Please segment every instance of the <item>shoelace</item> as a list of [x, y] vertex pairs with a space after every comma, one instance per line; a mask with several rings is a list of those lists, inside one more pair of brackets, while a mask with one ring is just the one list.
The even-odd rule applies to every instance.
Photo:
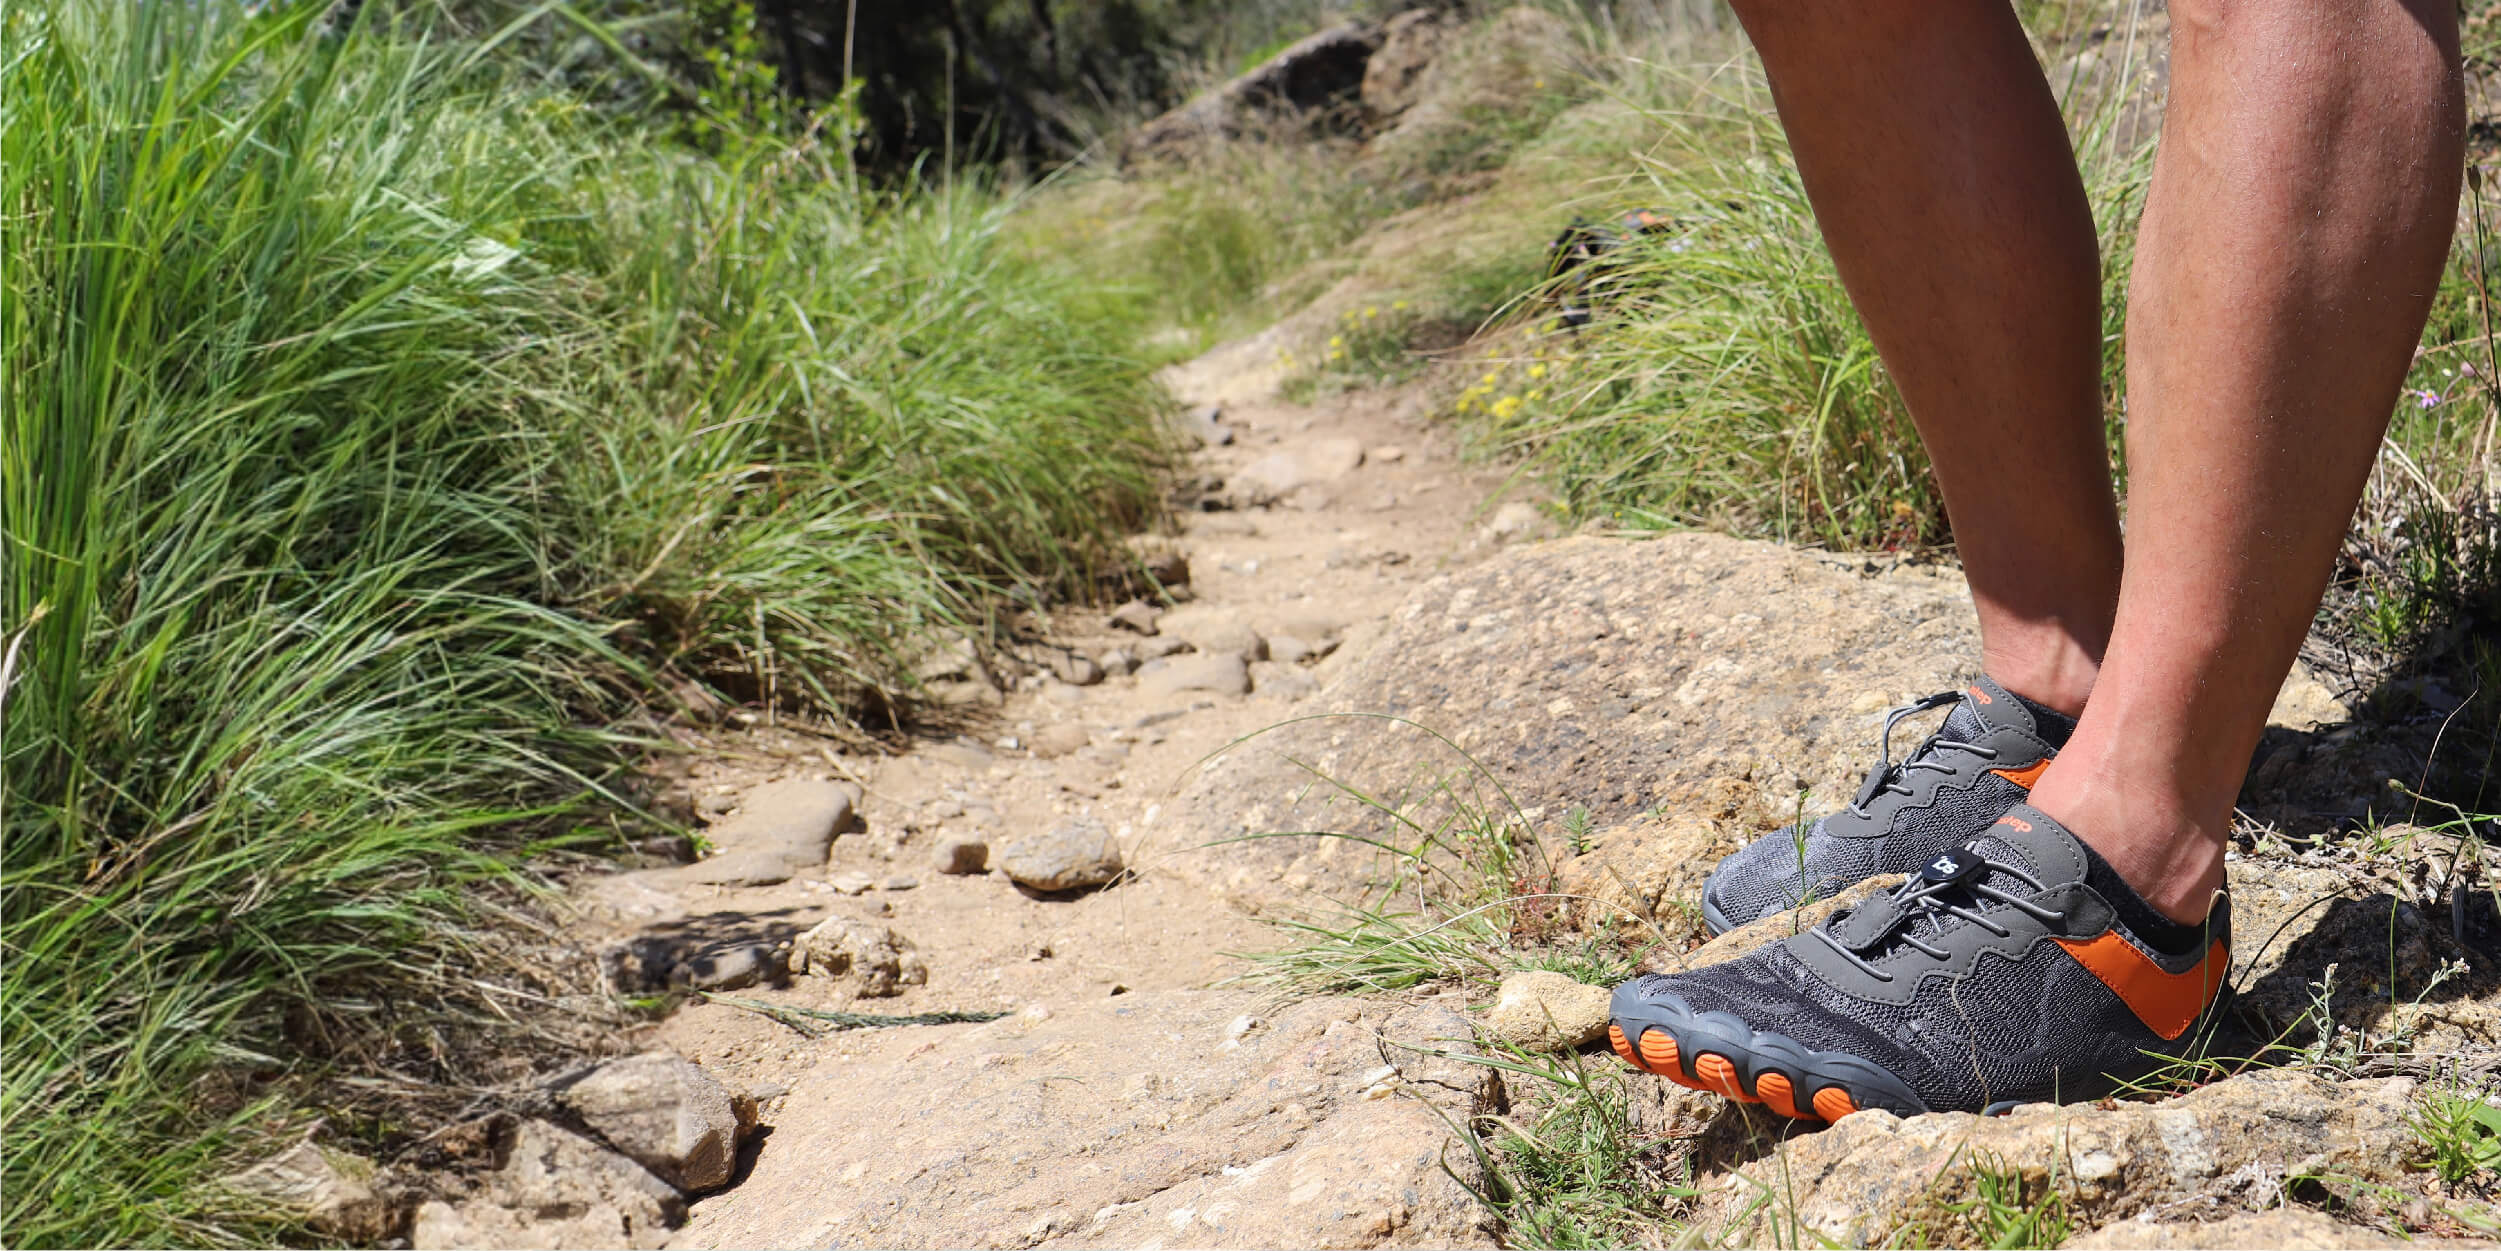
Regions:
[[[1974, 900], [1985, 899], [2007, 904], [2048, 924], [2063, 922], [2065, 913], [2049, 909], [1980, 880], [1988, 872], [2005, 873], [2037, 892], [2044, 889], [2040, 880], [2018, 866], [1980, 856], [1971, 872], [1940, 882], [1916, 874], [1890, 894], [1886, 902], [1895, 912], [1894, 920], [1865, 944], [1870, 949], [1897, 937], [1902, 944], [1935, 959], [1949, 959], [1950, 953], [1921, 939], [1916, 923], [1924, 919], [1934, 922], [1930, 933], [1941, 932], [1948, 916], [1981, 926], [2002, 939], [2012, 932], [1965, 902], [1952, 902], [1941, 897], [1949, 890], [1961, 890]], [[1828, 919], [1813, 931], [1830, 948], [1879, 981], [1891, 983], [1895, 976], [1878, 968], [1831, 932], [1833, 925], [1852, 913], [1843, 913]]]
[[1867, 805], [1885, 792], [1908, 795], [1913, 791], [1903, 781], [1913, 769], [1952, 773], [1955, 766], [1929, 758], [1939, 748], [1958, 749], [1991, 761], [1999, 757], [1996, 749], [1945, 737], [1941, 728], [1897, 766], [1890, 758], [1890, 737], [1899, 720], [1951, 704], [1962, 698], [1961, 690], [1937, 693], [1888, 710], [1880, 741], [1880, 760], [1866, 778], [1855, 799], [1848, 805], [1851, 811], [1864, 818]]

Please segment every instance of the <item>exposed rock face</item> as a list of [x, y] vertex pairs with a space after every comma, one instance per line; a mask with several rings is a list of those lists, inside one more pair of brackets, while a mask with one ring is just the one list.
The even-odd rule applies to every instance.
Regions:
[[889, 997], [899, 994], [904, 986], [925, 984], [928, 969], [912, 943], [885, 925], [835, 916], [808, 931], [795, 942], [790, 961], [793, 972], [840, 981], [853, 997]]
[[756, 1104], [744, 1091], [733, 1091], [696, 1065], [670, 1052], [651, 1052], [609, 1061], [554, 1088], [560, 1103], [609, 1144], [664, 1181], [686, 1192], [702, 1192], [728, 1183], [739, 1142], [755, 1124]]
[[[1916, 1225], [1932, 1242], [1949, 1241], [1954, 1202], [1970, 1198], [1980, 1169], [2021, 1176], [2030, 1194], [2056, 1183], [2076, 1224], [2095, 1228], [2152, 1211], [2172, 1221], [2217, 1217], [2274, 1204], [2289, 1177], [2326, 1176], [2363, 1184], [2400, 1184], [2418, 1147], [2406, 1123], [2415, 1085], [2405, 1078], [2337, 1084], [2301, 1071], [2246, 1073], [2161, 1103], [2022, 1108], [1998, 1119], [1955, 1113], [1901, 1119], [1880, 1110], [1854, 1114], [1822, 1132], [1796, 1136], [1707, 1189], [1699, 1216], [1704, 1228], [1741, 1228], [1740, 1242], [1772, 1240], [1775, 1222], [1843, 1245], [1877, 1245]], [[1777, 1214], [1761, 1209], [1759, 1177], [1779, 1175], [1788, 1195]]]
[[1416, 100], [1420, 80], [1441, 49], [1450, 29], [1438, 13], [1429, 9], [1413, 9], [1393, 17], [1383, 25], [1381, 43], [1366, 65], [1359, 93], [1367, 113], [1376, 121], [1391, 118], [1409, 108]]
[[1610, 988], [1583, 984], [1550, 970], [1510, 973], [1501, 980], [1497, 1002], [1486, 1014], [1483, 1021], [1485, 1032], [1494, 1039], [1529, 1051], [1547, 1051], [1577, 1048], [1605, 1036], [1609, 1021]]
[[1108, 884], [1123, 872], [1123, 857], [1109, 830], [1098, 819], [1082, 818], [1054, 827], [1050, 832], [1010, 842], [997, 856], [997, 867], [1019, 884], [1040, 892], [1055, 892], [1075, 890]]
[[1351, 22], [1306, 37], [1222, 86], [1144, 124], [1130, 135], [1123, 153], [1131, 160], [1179, 156], [1210, 140], [1234, 137], [1256, 127], [1325, 116], [1359, 97], [1370, 57], [1381, 41], [1382, 29], [1369, 23]]
[[868, 1111], [802, 1076], [778, 1106], [774, 1140], [745, 1184], [701, 1208], [673, 1246], [836, 1245], [1010, 1247], [1043, 1246], [1491, 1246], [1482, 1211], [1442, 1165], [1467, 1173], [1467, 1152], [1448, 1146], [1449, 1125], [1491, 1108], [1500, 1095], [1492, 1070], [1428, 1052], [1468, 1053], [1469, 1023], [1443, 1006], [1309, 1000], [1227, 1036], [1254, 1000], [1240, 991], [1159, 991], [1084, 1002], [1038, 1019], [1024, 1016], [930, 1037], [911, 1063], [895, 1066], [890, 1098]]
[[2311, 1208], [2285, 1207], [2269, 1211], [2231, 1216], [2217, 1220], [2163, 1225], [2139, 1220], [2120, 1221], [2068, 1240], [2062, 1246], [2070, 1251], [2191, 1251], [2208, 1248], [2270, 1248], [2279, 1251], [2346, 1251], [2350, 1249], [2409, 1247], [2424, 1248], [2469, 1245], [2446, 1239], [2399, 1239], [2373, 1229], [2343, 1224]]
[[[1585, 538], [1514, 548], [1426, 584], [1318, 701], [1323, 708], [1394, 714], [1450, 735], [1489, 775], [1424, 734], [1368, 717], [1307, 722], [1254, 740], [1195, 777], [1176, 806], [1174, 847], [1291, 829], [1384, 834], [1383, 819], [1316, 785], [1288, 757], [1388, 800], [1447, 812], [1447, 786], [1494, 812], [1507, 809], [1490, 781], [1533, 812], [1560, 862], [1571, 857], [1555, 831], [1565, 810], [1584, 806], [1598, 829], [1630, 823], [1645, 810], [1708, 815], [1712, 828], [1678, 827], [1686, 864], [1625, 853], [1625, 877], [1671, 895], [1708, 872], [1712, 852], [1792, 815], [1805, 786], [1826, 806], [1847, 796], [1864, 770], [1884, 707], [1957, 684], [1978, 648], [1967, 593], [1957, 580], [1919, 569], [1884, 569], [1715, 535], [1677, 534], [1642, 543]], [[1275, 838], [1224, 847], [1224, 855], [1178, 854], [1169, 863], [1254, 907], [1284, 900], [1299, 881], [1346, 899], [1383, 880], [1383, 863], [1347, 839]], [[1612, 858], [1619, 840], [1611, 834], [1600, 846]]]
[[456, 1201], [432, 1200], [417, 1208], [409, 1240], [416, 1251], [450, 1251], [455, 1248], [493, 1247], [547, 1249], [579, 1247], [660, 1248], [686, 1211], [680, 1192], [632, 1160], [544, 1121], [522, 1120], [501, 1149], [502, 1166], [485, 1176], [476, 1192]]

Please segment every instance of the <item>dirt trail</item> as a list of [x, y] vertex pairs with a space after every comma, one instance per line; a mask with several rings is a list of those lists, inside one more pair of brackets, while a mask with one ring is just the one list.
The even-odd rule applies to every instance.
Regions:
[[[1086, 656], [1151, 648], [1176, 635], [1200, 646], [1139, 674], [1078, 687], [1037, 671], [966, 707], [984, 730], [894, 756], [840, 755], [819, 738], [762, 728], [716, 735], [685, 780], [699, 809], [721, 813], [768, 780], [823, 779], [856, 783], [865, 830], [836, 838], [829, 862], [771, 886], [713, 888], [644, 873], [596, 882], [580, 892], [603, 941], [643, 939], [657, 964], [740, 943], [784, 944], [831, 915], [884, 924], [916, 946], [929, 974], [896, 997], [851, 999], [838, 980], [803, 976], [728, 992], [747, 1003], [876, 1013], [1007, 1012], [998, 1022], [867, 1029], [809, 1037], [746, 1006], [696, 1000], [661, 1024], [655, 1041], [762, 1095], [767, 1130], [737, 1186], [698, 1201], [671, 1245], [1032, 1244], [1059, 1236], [1096, 1244], [1481, 1241], [1480, 1219], [1437, 1163], [1443, 1120], [1483, 1095], [1476, 1072], [1443, 1072], [1430, 1092], [1450, 1107], [1381, 1097], [1446, 1062], [1390, 1049], [1383, 1035], [1438, 1049], [1467, 1048], [1465, 1025], [1446, 1008], [1320, 1000], [1263, 1018], [1255, 992], [1223, 984], [1247, 966], [1229, 953], [1277, 947], [1281, 937], [1194, 884], [1208, 875], [1166, 872], [1178, 857], [1228, 854], [1189, 846], [1159, 816], [1195, 763], [1240, 737], [1318, 709], [1317, 690], [1364, 649], [1418, 582], [1498, 543], [1479, 513], [1499, 479], [1464, 464], [1409, 391], [1354, 392], [1306, 408], [1274, 400], [1273, 349], [1252, 339], [1174, 371], [1174, 388], [1194, 406], [1218, 404], [1231, 442], [1199, 452], [1197, 476], [1238, 506], [1179, 516], [1192, 596], [1150, 640], [1089, 613], [1055, 621], [1054, 638]], [[1134, 876], [1107, 890], [1047, 899], [1012, 884], [996, 868], [998, 851], [1014, 840], [1091, 817], [1110, 830]], [[1249, 666], [1250, 693], [1170, 688], [1190, 666], [1228, 668], [1206, 658], [1237, 643], [1247, 625], [1277, 658]], [[933, 849], [956, 837], [986, 840], [994, 868], [969, 877], [937, 872]]]

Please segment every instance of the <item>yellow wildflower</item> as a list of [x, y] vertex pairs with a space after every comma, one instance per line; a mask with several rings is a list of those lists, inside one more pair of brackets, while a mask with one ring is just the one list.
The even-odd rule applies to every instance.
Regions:
[[1498, 419], [1506, 419], [1517, 413], [1522, 404], [1519, 396], [1507, 395], [1494, 402], [1489, 411], [1492, 416]]
[[1377, 318], [1379, 311], [1378, 306], [1366, 305], [1362, 311], [1362, 317], [1367, 320]]
[[1527, 371], [1528, 378], [1535, 379], [1544, 377], [1547, 372], [1547, 366], [1542, 363], [1530, 365]]

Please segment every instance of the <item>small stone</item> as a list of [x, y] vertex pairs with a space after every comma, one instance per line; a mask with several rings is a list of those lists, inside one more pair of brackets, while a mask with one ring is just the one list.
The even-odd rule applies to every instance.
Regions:
[[231, 1189], [297, 1213], [310, 1229], [347, 1243], [374, 1243], [391, 1235], [393, 1211], [372, 1185], [378, 1170], [373, 1162], [351, 1153], [327, 1148], [308, 1140], [224, 1180]]
[[1056, 759], [1081, 750], [1090, 743], [1090, 735], [1083, 725], [1073, 722], [1058, 722], [1038, 728], [1030, 738], [1029, 748], [1033, 755], [1042, 759]]
[[1243, 1014], [1229, 1024], [1225, 1032], [1225, 1042], [1230, 1043], [1238, 1043], [1252, 1031], [1260, 1027], [1264, 1022], [1257, 1015]]
[[431, 1200], [416, 1208], [408, 1242], [417, 1251], [472, 1247], [547, 1248], [574, 1247], [660, 1248], [683, 1217], [686, 1203], [678, 1188], [627, 1156], [542, 1120], [521, 1120], [498, 1153], [505, 1165], [485, 1177], [483, 1186], [457, 1203]]
[[1251, 691], [1251, 679], [1245, 662], [1236, 653], [1190, 655], [1171, 658], [1153, 672], [1142, 671], [1139, 677], [1139, 689], [1150, 696], [1169, 697], [1198, 692], [1240, 696]]
[[1142, 537], [1131, 541], [1130, 549], [1141, 568], [1158, 587], [1167, 590], [1188, 585], [1191, 580], [1191, 570], [1187, 554], [1163, 540]]
[[610, 1145], [673, 1186], [689, 1192], [707, 1191], [730, 1181], [739, 1140], [756, 1124], [755, 1102], [742, 1091], [733, 1091], [696, 1065], [673, 1053], [655, 1051], [613, 1060], [553, 1088], [558, 1101]]
[[1019, 885], [1045, 893], [1077, 890], [1104, 885], [1116, 879], [1123, 871], [1122, 856], [1108, 829], [1097, 819], [1081, 818], [1061, 825], [1044, 834], [1018, 840], [1001, 850], [998, 867]]
[[827, 885], [836, 892], [844, 895], [855, 896], [865, 893], [874, 887], [874, 879], [865, 873], [857, 871], [847, 871], [828, 878]]
[[772, 979], [779, 966], [771, 949], [761, 944], [749, 943], [702, 952], [682, 960], [671, 977], [672, 982], [697, 990], [716, 991], [743, 988]]
[[1544, 514], [1532, 504], [1520, 501], [1503, 504], [1480, 530], [1480, 538], [1491, 545], [1523, 541], [1543, 536], [1551, 527]]
[[1099, 666], [1108, 676], [1126, 676], [1134, 672], [1138, 664], [1136, 656], [1126, 649], [1114, 648], [1101, 653], [1096, 659]]
[[1611, 995], [1607, 988], [1582, 984], [1561, 973], [1540, 970], [1507, 974], [1501, 981], [1496, 1004], [1485, 1014], [1484, 1025], [1489, 1036], [1524, 1050], [1547, 1051], [1577, 1048], [1604, 1036], [1608, 1025]]
[[1112, 627], [1151, 637], [1158, 633], [1159, 610], [1141, 600], [1131, 600], [1115, 609], [1108, 618], [1108, 624]]
[[1369, 449], [1366, 453], [1366, 457], [1369, 461], [1386, 464], [1401, 462], [1406, 454], [1402, 447], [1395, 445], [1382, 445]]
[[1165, 636], [1144, 640], [1134, 649], [1141, 666], [1147, 662], [1189, 652], [1195, 649], [1189, 641], [1177, 637]]
[[1051, 671], [1060, 681], [1072, 686], [1081, 687], [1099, 684], [1105, 678], [1105, 667], [1093, 659], [1081, 654], [1054, 652], [1050, 660]]
[[1267, 640], [1246, 621], [1236, 614], [1212, 605], [1195, 605], [1167, 614], [1159, 624], [1163, 634], [1188, 640], [1197, 652], [1205, 654], [1230, 654], [1238, 656], [1246, 663], [1267, 659], [1269, 653]]
[[648, 859], [674, 865], [690, 863], [696, 859], [696, 849], [692, 839], [685, 834], [663, 834], [650, 836], [637, 841], [635, 848], [638, 853]]
[[1221, 405], [1204, 405], [1189, 410], [1176, 419], [1181, 431], [1198, 442], [1203, 447], [1227, 446], [1234, 442], [1234, 431], [1223, 423]]
[[1312, 441], [1299, 454], [1299, 459], [1312, 479], [1324, 481], [1343, 477], [1361, 466], [1366, 458], [1361, 442], [1351, 437], [1331, 437]]
[[937, 844], [932, 858], [939, 873], [954, 875], [968, 875], [986, 872], [989, 858], [989, 848], [986, 842], [976, 839], [956, 837], [943, 839]]
[[909, 875], [895, 875], [887, 878], [881, 884], [882, 889], [888, 891], [909, 891], [917, 888], [920, 883], [917, 878]]
[[1253, 687], [1260, 695], [1289, 700], [1300, 699], [1316, 693], [1320, 685], [1318, 679], [1296, 665], [1271, 661], [1262, 661], [1248, 667]]
[[801, 935], [792, 957], [793, 969], [815, 977], [843, 980], [856, 997], [888, 997], [900, 994], [903, 986], [925, 984], [928, 970], [911, 942], [884, 925], [834, 916]]

